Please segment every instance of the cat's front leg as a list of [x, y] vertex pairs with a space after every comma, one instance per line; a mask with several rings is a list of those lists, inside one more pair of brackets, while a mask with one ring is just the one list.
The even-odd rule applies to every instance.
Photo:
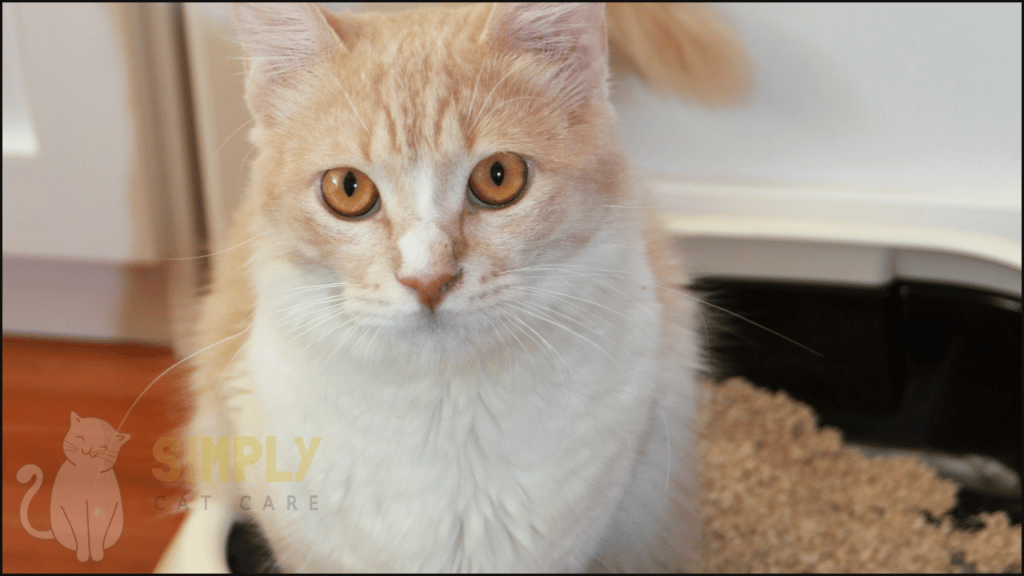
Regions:
[[87, 502], [88, 516], [87, 514], [88, 526], [88, 546], [90, 555], [93, 561], [99, 561], [103, 559], [104, 553], [104, 545], [108, 528], [110, 527], [112, 518], [120, 507], [117, 503], [110, 505], [98, 503], [95, 500]]
[[93, 560], [98, 561], [103, 558], [104, 550], [113, 546], [119, 539], [123, 529], [123, 512], [121, 502], [116, 501], [103, 506], [92, 505], [93, 513], [91, 517], [89, 526], [90, 534], [90, 553]]
[[90, 554], [88, 532], [88, 501], [78, 503], [61, 505], [51, 516], [52, 529], [59, 542], [66, 547], [76, 551], [76, 558], [83, 563], [89, 560]]

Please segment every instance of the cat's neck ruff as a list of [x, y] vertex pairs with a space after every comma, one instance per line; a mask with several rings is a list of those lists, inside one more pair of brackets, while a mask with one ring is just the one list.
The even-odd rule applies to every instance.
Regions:
[[[281, 512], [265, 511], [261, 523], [280, 546], [293, 547], [294, 557], [336, 546], [337, 564], [402, 570], [501, 569], [553, 566], [578, 570], [595, 551], [637, 457], [637, 448], [647, 433], [655, 395], [655, 338], [660, 313], [651, 289], [637, 291], [635, 283], [651, 279], [640, 245], [626, 249], [594, 245], [604, 256], [602, 270], [620, 266], [629, 273], [596, 276], [601, 282], [586, 283], [585, 268], [561, 267], [558, 282], [571, 283], [574, 298], [603, 298], [594, 304], [617, 313], [591, 316], [583, 302], [571, 300], [547, 321], [535, 318], [512, 338], [508, 349], [472, 363], [450, 363], [342, 352], [325, 359], [309, 341], [282, 332], [269, 314], [257, 311], [243, 361], [252, 393], [241, 400], [258, 405], [235, 413], [262, 416], [235, 422], [237, 435], [322, 438], [321, 448], [305, 482], [285, 485], [264, 482], [259, 473], [245, 485], [255, 502], [269, 495], [282, 500], [290, 495], [308, 496], [316, 487], [320, 515], [308, 513], [304, 521], [272, 517]], [[344, 523], [347, 543], [319, 543], [318, 518]], [[278, 469], [296, 469], [298, 458], [294, 451], [278, 453]], [[581, 316], [569, 331], [573, 313]]]

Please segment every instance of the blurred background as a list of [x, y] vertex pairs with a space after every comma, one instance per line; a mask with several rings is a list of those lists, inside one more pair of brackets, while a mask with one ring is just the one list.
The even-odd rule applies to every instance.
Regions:
[[[813, 279], [875, 285], [896, 274], [970, 284], [1019, 295], [1021, 223], [1021, 8], [1019, 4], [726, 4], [714, 6], [746, 45], [752, 68], [752, 91], [745, 101], [729, 107], [705, 107], [656, 93], [631, 74], [615, 74], [613, 97], [621, 118], [621, 133], [638, 165], [643, 168], [672, 229], [687, 242], [694, 274]], [[3, 331], [64, 337], [174, 343], [185, 351], [196, 289], [203, 281], [204, 260], [172, 260], [202, 254], [223, 232], [248, 176], [249, 148], [239, 55], [226, 4], [3, 4]], [[333, 9], [360, 9], [360, 4], [334, 4]]]

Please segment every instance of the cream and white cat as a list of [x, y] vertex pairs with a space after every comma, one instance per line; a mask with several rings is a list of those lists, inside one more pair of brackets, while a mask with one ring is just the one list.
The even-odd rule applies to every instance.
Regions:
[[249, 467], [244, 482], [201, 486], [260, 524], [280, 568], [298, 571], [477, 571], [660, 570], [690, 567], [697, 533], [692, 433], [698, 356], [690, 302], [666, 287], [683, 286], [682, 268], [662, 252], [644, 188], [620, 147], [609, 97], [604, 7], [599, 4], [498, 4], [380, 14], [332, 14], [316, 5], [237, 6], [235, 14], [246, 57], [246, 97], [256, 121], [250, 137], [258, 149], [248, 193], [224, 251], [215, 260], [213, 282], [199, 325], [201, 353], [195, 363], [193, 436], [275, 438], [275, 469], [296, 471], [302, 458], [292, 439], [321, 441], [301, 481], [269, 481], [264, 466]]

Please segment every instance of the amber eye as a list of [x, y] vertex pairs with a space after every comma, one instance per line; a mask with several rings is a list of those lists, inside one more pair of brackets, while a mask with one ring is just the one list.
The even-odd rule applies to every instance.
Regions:
[[348, 167], [341, 167], [327, 170], [321, 180], [321, 189], [323, 198], [330, 208], [339, 214], [346, 217], [359, 217], [367, 214], [377, 206], [379, 199], [379, 194], [372, 180], [364, 173], [356, 169]]
[[500, 207], [510, 204], [518, 198], [526, 188], [528, 172], [527, 164], [524, 159], [513, 153], [501, 152], [490, 156], [478, 163], [471, 174], [469, 182], [469, 186], [472, 193], [480, 202], [491, 207]]

